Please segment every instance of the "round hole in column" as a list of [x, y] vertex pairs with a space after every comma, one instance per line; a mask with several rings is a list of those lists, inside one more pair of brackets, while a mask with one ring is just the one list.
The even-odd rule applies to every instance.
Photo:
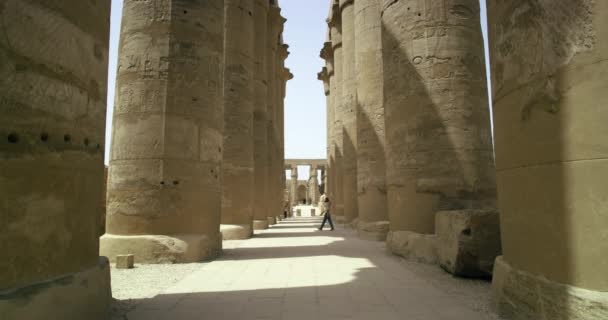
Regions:
[[83, 142], [85, 146], [89, 146], [90, 142], [88, 138], [85, 138]]
[[45, 132], [41, 133], [40, 138], [41, 141], [46, 142], [49, 140], [49, 136], [48, 133], [43, 133]]
[[8, 134], [7, 139], [9, 143], [13, 143], [14, 144], [18, 143], [19, 139], [19, 137], [17, 133], [12, 132]]
[[64, 142], [69, 143], [71, 140], [71, 136], [69, 134], [65, 134], [63, 140], [64, 138]]

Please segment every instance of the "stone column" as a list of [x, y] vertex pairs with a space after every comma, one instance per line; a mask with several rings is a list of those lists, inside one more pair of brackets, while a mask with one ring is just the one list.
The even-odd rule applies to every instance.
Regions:
[[268, 228], [268, 222], [267, 218], [269, 209], [268, 197], [269, 193], [269, 185], [270, 175], [268, 153], [269, 152], [267, 126], [268, 117], [267, 108], [267, 83], [268, 79], [266, 55], [267, 55], [267, 30], [269, 3], [267, 0], [256, 0], [254, 6], [255, 51], [254, 58], [254, 158], [255, 165], [254, 172], [254, 215], [253, 228], [257, 230]]
[[291, 169], [291, 192], [290, 190], [291, 197], [290, 201], [294, 207], [298, 205], [297, 197], [298, 181], [298, 175], [297, 166], [292, 166]]
[[343, 147], [342, 153], [343, 165], [343, 177], [342, 184], [344, 211], [345, 219], [347, 223], [355, 222], [358, 217], [357, 182], [357, 122], [356, 79], [355, 56], [355, 27], [354, 0], [340, 0], [342, 44], [342, 102], [339, 107], [341, 113], [343, 128], [343, 135], [342, 139]]
[[220, 169], [223, 147], [222, 137], [223, 117], [222, 108], [223, 68], [224, 0], [197, 2], [171, 1], [154, 2], [130, 0], [124, 2], [114, 116], [113, 137], [109, 172], [106, 234], [101, 239], [101, 253], [114, 259], [116, 255], [133, 253], [139, 263], [178, 263], [199, 261], [216, 257], [221, 251], [221, 235], [219, 231], [221, 204]]
[[279, 159], [279, 142], [276, 129], [277, 123], [276, 114], [277, 116], [277, 93], [278, 79], [276, 75], [278, 47], [279, 43], [280, 25], [279, 23], [281, 18], [280, 9], [276, 5], [272, 5], [269, 10], [267, 25], [267, 46], [266, 65], [268, 78], [267, 85], [267, 112], [268, 116], [267, 129], [267, 135], [269, 151], [268, 153], [269, 159], [269, 189], [268, 200], [269, 208], [266, 218], [271, 225], [276, 223], [276, 218], [278, 207], [278, 203], [282, 193], [280, 190], [279, 179], [277, 176], [280, 167], [281, 159]]
[[[283, 43], [281, 39], [277, 48], [277, 54], [276, 81], [275, 97], [276, 101], [275, 128], [277, 139], [277, 164], [275, 176], [277, 180], [277, 195], [281, 195], [285, 189], [284, 160], [284, 102], [286, 90], [286, 83], [291, 77], [291, 73], [285, 67], [285, 61], [289, 54], [288, 50], [289, 46]], [[279, 219], [282, 219], [285, 204], [282, 197], [277, 197], [275, 214]], [[279, 39], [282, 38], [282, 33], [286, 20], [281, 16], [278, 21], [279, 23]]]
[[330, 30], [331, 36], [334, 66], [334, 73], [331, 90], [333, 99], [332, 105], [333, 113], [333, 123], [331, 132], [333, 136], [333, 154], [331, 154], [334, 162], [332, 163], [334, 185], [333, 189], [334, 195], [330, 200], [332, 203], [332, 215], [338, 223], [344, 222], [344, 203], [343, 180], [343, 129], [342, 96], [342, 51], [341, 18], [338, 0], [334, 0], [328, 23]]
[[310, 191], [310, 196], [311, 204], [314, 204], [313, 205], [317, 203], [319, 198], [319, 187], [318, 174], [318, 170], [316, 166], [310, 166], [310, 177], [309, 181]]
[[225, 59], [224, 78], [224, 148], [222, 166], [222, 203], [221, 230], [224, 240], [247, 239], [251, 237], [253, 232], [254, 180], [254, 132], [253, 123], [254, 101], [254, 45], [255, 33], [253, 12], [254, 8], [254, 1], [245, 2], [238, 0], [225, 0], [225, 16], [224, 55]]
[[608, 110], [605, 106], [608, 96], [608, 1], [506, 1], [488, 1], [488, 13], [493, 95], [497, 174], [503, 254], [496, 262], [493, 283], [493, 300], [500, 314], [516, 319], [608, 319], [608, 234], [608, 178], [608, 125]]
[[427, 2], [427, 6], [400, 2], [384, 7], [382, 14], [383, 40], [384, 100], [386, 117], [388, 205], [391, 231], [406, 231], [418, 234], [433, 234], [435, 230], [435, 212], [445, 210], [494, 208], [495, 202], [495, 183], [483, 46], [479, 17], [479, 0], [460, 1], [444, 0]]
[[355, 0], [355, 18], [356, 58], [357, 118], [356, 122], [357, 142], [357, 175], [359, 220], [358, 225], [358, 233], [361, 238], [384, 241], [389, 230], [387, 199], [385, 145], [385, 129], [382, 57], [382, 34], [380, 8], [380, 0]]
[[110, 272], [107, 258], [99, 258], [99, 236], [104, 174], [104, 152], [110, 1], [35, 1], [7, 0], [0, 4], [0, 24], [2, 28], [0, 40], [0, 190], [2, 199], [0, 205], [0, 317], [7, 320], [28, 319], [107, 319], [111, 303]]
[[326, 41], [320, 55], [325, 61], [325, 66], [322, 71], [318, 74], [318, 79], [324, 82], [324, 92], [326, 97], [327, 119], [327, 161], [325, 189], [324, 192], [331, 200], [333, 197], [334, 178], [333, 169], [334, 157], [335, 151], [333, 137], [333, 129], [334, 115], [332, 90], [334, 78], [333, 57], [332, 43]]

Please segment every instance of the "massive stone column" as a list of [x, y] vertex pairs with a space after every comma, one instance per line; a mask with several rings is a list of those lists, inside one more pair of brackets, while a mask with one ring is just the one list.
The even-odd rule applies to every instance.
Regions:
[[275, 214], [282, 219], [285, 203], [282, 196], [285, 189], [286, 177], [284, 169], [285, 164], [284, 139], [284, 103], [286, 92], [286, 82], [293, 77], [290, 72], [285, 66], [285, 61], [289, 54], [289, 45], [282, 43], [282, 34], [286, 20], [282, 15], [279, 19], [279, 38], [281, 39], [277, 48], [277, 55], [276, 80], [277, 78], [275, 93], [276, 104], [275, 115], [275, 128], [277, 139], [277, 162], [276, 166], [277, 192], [276, 207]]
[[343, 147], [342, 153], [343, 167], [343, 176], [342, 185], [344, 209], [344, 214], [346, 222], [354, 222], [358, 217], [357, 182], [357, 112], [356, 89], [355, 38], [355, 19], [354, 0], [340, 0], [342, 45], [342, 101], [339, 107], [341, 113], [343, 128], [343, 135], [342, 139]]
[[101, 239], [101, 253], [113, 259], [118, 254], [132, 253], [140, 263], [174, 263], [198, 261], [215, 257], [221, 252], [221, 235], [219, 231], [221, 202], [220, 169], [223, 147], [222, 122], [224, 1], [220, 0], [190, 2], [180, 1], [144, 1], [130, 0], [124, 2], [121, 34], [111, 157], [109, 170], [107, 232]]
[[104, 149], [110, 1], [36, 1], [6, 0], [0, 2], [0, 24], [2, 28], [0, 39], [0, 186], [0, 283], [0, 318], [8, 320], [27, 319], [107, 319], [110, 307], [110, 271], [107, 259], [98, 257], [101, 204], [104, 175]]
[[357, 120], [356, 118], [357, 151], [356, 155], [357, 163], [358, 212], [359, 216], [358, 229], [359, 236], [367, 239], [380, 240], [385, 240], [389, 230], [387, 200], [385, 146], [385, 128], [383, 84], [381, 22], [380, 0], [355, 0], [355, 8], [356, 68], [357, 72], [356, 81]]
[[266, 55], [267, 45], [267, 30], [269, 3], [267, 0], [256, 0], [254, 6], [255, 51], [254, 58], [254, 155], [255, 166], [254, 171], [255, 178], [254, 185], [254, 220], [253, 225], [254, 229], [264, 229], [268, 228], [268, 222], [267, 218], [269, 209], [268, 197], [269, 191], [269, 171], [267, 122], [268, 118], [267, 107], [267, 83], [268, 79]]
[[342, 73], [343, 65], [342, 52], [341, 18], [338, 0], [334, 0], [328, 21], [328, 26], [330, 29], [333, 57], [334, 75], [331, 83], [333, 117], [332, 130], [331, 130], [333, 145], [333, 154], [329, 155], [333, 158], [333, 175], [334, 185], [333, 189], [334, 195], [331, 199], [333, 212], [332, 214], [335, 218], [336, 222], [344, 222], [344, 203], [343, 180], [343, 129], [342, 94]]
[[608, 319], [608, 235], [606, 231], [608, 227], [608, 147], [608, 109], [603, 105], [608, 98], [608, 2], [580, 0], [528, 1], [493, 1], [488, 1], [488, 14], [492, 76], [497, 174], [503, 253], [496, 263], [493, 284], [494, 303], [501, 314], [512, 319]]
[[383, 63], [386, 122], [388, 199], [391, 231], [409, 231], [421, 234], [432, 234], [435, 230], [435, 212], [442, 210], [476, 209], [494, 206], [495, 199], [495, 183], [483, 46], [479, 18], [479, 2], [475, 0], [459, 1], [449, 0], [426, 1], [427, 7], [420, 4], [399, 2], [383, 8], [382, 16], [383, 38]]
[[225, 59], [224, 78], [224, 148], [222, 166], [222, 201], [221, 230], [224, 240], [246, 239], [251, 237], [253, 230], [254, 184], [254, 130], [253, 123], [254, 101], [254, 45], [255, 33], [253, 12], [254, 8], [254, 1], [225, 0], [225, 32], [224, 55]]
[[268, 154], [269, 160], [269, 185], [268, 202], [269, 206], [267, 214], [267, 219], [270, 225], [275, 223], [278, 208], [277, 203], [281, 197], [282, 193], [279, 186], [277, 174], [281, 159], [279, 159], [279, 141], [277, 136], [276, 123], [277, 94], [278, 79], [276, 75], [278, 50], [280, 30], [280, 8], [275, 5], [270, 6], [268, 15], [267, 26], [267, 43], [266, 68], [268, 77], [267, 82], [267, 113], [268, 117], [267, 122]]

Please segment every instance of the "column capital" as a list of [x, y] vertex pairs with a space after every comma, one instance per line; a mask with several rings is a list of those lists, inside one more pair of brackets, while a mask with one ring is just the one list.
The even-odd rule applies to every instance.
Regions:
[[345, 8], [349, 6], [354, 4], [354, 0], [339, 0], [339, 7], [341, 12], [344, 8]]
[[325, 60], [329, 60], [333, 59], [333, 49], [332, 42], [330, 41], [325, 41], [323, 47], [320, 52], [320, 57], [324, 59]]

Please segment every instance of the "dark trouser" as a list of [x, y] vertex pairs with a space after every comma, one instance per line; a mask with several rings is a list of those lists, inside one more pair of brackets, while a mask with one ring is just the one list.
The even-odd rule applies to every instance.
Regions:
[[332, 231], [334, 228], [333, 221], [332, 221], [330, 212], [327, 212], [324, 216], [324, 218], [321, 227], [318, 229], [323, 229], [324, 225], [328, 220], [331, 227]]

